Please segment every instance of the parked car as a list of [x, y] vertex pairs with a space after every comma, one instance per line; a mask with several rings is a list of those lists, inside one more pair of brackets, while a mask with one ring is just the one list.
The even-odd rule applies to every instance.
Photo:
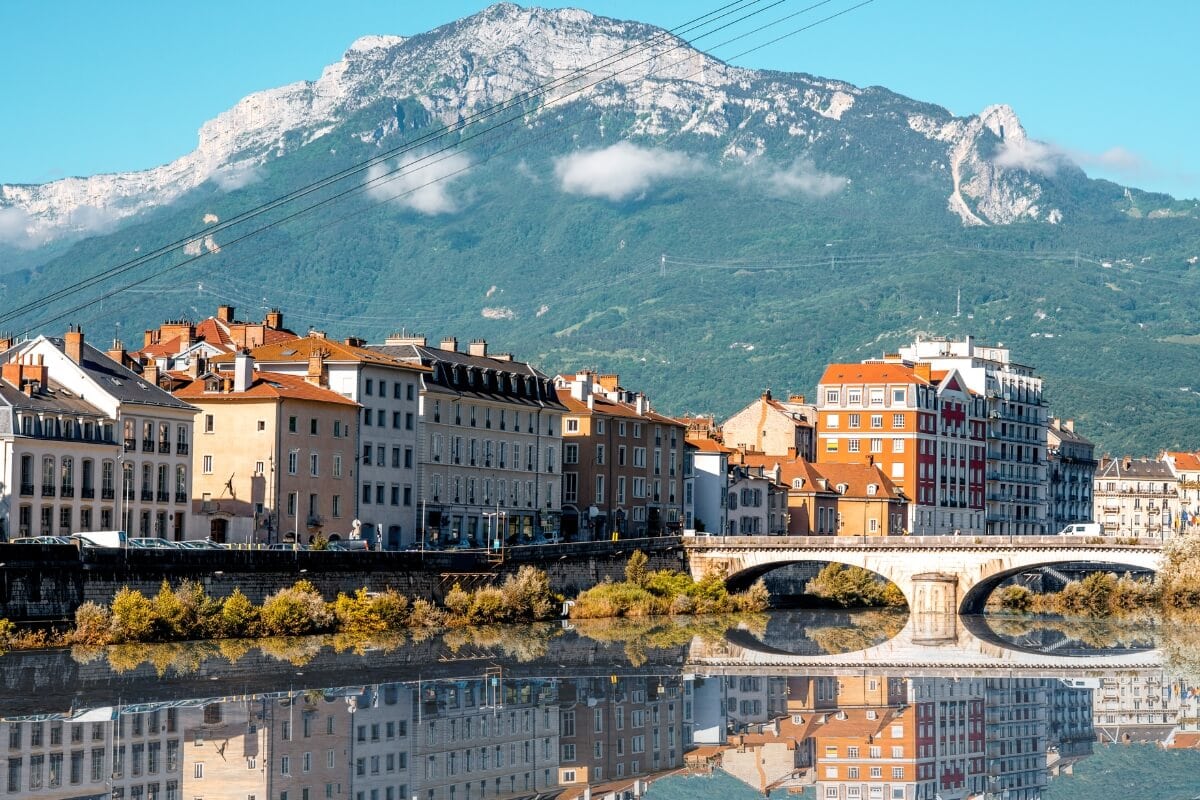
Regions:
[[22, 537], [12, 540], [13, 544], [40, 544], [44, 545], [51, 544], [71, 544], [70, 538], [61, 536], [48, 536]]
[[1093, 522], [1091, 523], [1081, 523], [1069, 524], [1060, 531], [1058, 535], [1083, 536], [1101, 536], [1103, 532], [1101, 524]]
[[220, 544], [207, 539], [203, 540], [190, 540], [173, 543], [182, 549], [193, 550], [222, 550], [226, 548]]
[[96, 548], [119, 548], [127, 546], [128, 536], [125, 531], [86, 531], [72, 534], [70, 538], [79, 542], [83, 547]]
[[152, 537], [138, 537], [128, 539], [128, 547], [136, 549], [180, 549], [180, 543], [170, 541], [162, 538]]
[[297, 544], [289, 542], [282, 542], [269, 544], [266, 549], [276, 551], [310, 550], [310, 546], [303, 544]]
[[343, 551], [366, 551], [370, 550], [368, 542], [362, 539], [340, 539], [329, 542], [328, 547], [329, 550]]

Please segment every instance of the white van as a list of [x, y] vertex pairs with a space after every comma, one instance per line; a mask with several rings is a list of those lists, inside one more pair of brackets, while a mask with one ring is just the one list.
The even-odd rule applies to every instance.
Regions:
[[128, 536], [125, 531], [90, 531], [72, 534], [70, 538], [79, 542], [81, 547], [114, 548], [127, 548]]
[[1059, 533], [1059, 535], [1082, 536], [1102, 536], [1102, 527], [1100, 523], [1091, 522], [1093, 523], [1076, 523], [1065, 526]]

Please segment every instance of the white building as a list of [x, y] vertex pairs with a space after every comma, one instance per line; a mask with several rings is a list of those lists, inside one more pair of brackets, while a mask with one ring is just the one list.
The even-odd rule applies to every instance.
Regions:
[[559, 530], [561, 507], [562, 418], [565, 412], [549, 376], [507, 354], [489, 354], [486, 340], [472, 340], [466, 353], [459, 350], [457, 338], [442, 339], [440, 348], [430, 347], [424, 336], [393, 336], [371, 350], [382, 356], [411, 364], [423, 371], [420, 410], [421, 443], [419, 448], [421, 523], [430, 543], [482, 543], [495, 539], [498, 530], [510, 543], [555, 535]]
[[1048, 525], [1048, 483], [1046, 463], [1048, 415], [1043, 393], [1043, 382], [1030, 367], [1013, 361], [1009, 349], [1001, 346], [979, 346], [969, 336], [962, 340], [933, 339], [917, 341], [899, 350], [898, 359], [913, 363], [927, 363], [935, 370], [958, 370], [969, 390], [985, 397], [988, 422], [986, 437], [986, 533], [996, 535], [1029, 535], [1046, 533]]
[[4, 394], [11, 430], [0, 435], [5, 443], [4, 470], [19, 493], [15, 500], [6, 496], [8, 514], [16, 517], [7, 527], [18, 534], [65, 534], [80, 530], [124, 529], [137, 536], [156, 536], [177, 540], [186, 538], [192, 483], [190, 450], [196, 409], [122, 366], [84, 341], [83, 331], [72, 330], [62, 338], [39, 337], [8, 349], [1, 357], [7, 386], [24, 395], [24, 401], [11, 392]]
[[1094, 489], [1095, 521], [1101, 524], [1103, 534], [1112, 536], [1163, 539], [1172, 535], [1179, 511], [1178, 480], [1168, 461], [1153, 459], [1123, 457], [1119, 459], [1103, 458], [1096, 471]]
[[[724, 535], [728, 530], [728, 516], [729, 464], [731, 450], [712, 438], [688, 438], [685, 444], [685, 536], [704, 532]], [[687, 465], [690, 460], [690, 478]]]

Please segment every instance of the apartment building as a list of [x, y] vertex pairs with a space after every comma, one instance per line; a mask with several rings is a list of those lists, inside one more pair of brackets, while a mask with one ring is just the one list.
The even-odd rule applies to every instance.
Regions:
[[[350, 338], [340, 341], [327, 338], [321, 331], [310, 331], [307, 336], [265, 344], [250, 351], [259, 369], [301, 377], [359, 404], [359, 418], [349, 437], [357, 457], [348, 455], [347, 468], [357, 482], [357, 491], [345, 497], [345, 517], [359, 520], [362, 536], [383, 549], [400, 549], [419, 541], [419, 460], [420, 392], [429, 369], [367, 347], [364, 339]], [[234, 358], [228, 355], [215, 359], [223, 371], [231, 368]]]
[[1172, 535], [1180, 507], [1178, 484], [1179, 480], [1168, 461], [1124, 456], [1120, 458], [1102, 458], [1096, 470], [1093, 493], [1095, 506], [1095, 521], [1101, 524], [1104, 535], [1164, 540]]
[[1051, 418], [1047, 427], [1048, 515], [1048, 532], [1059, 532], [1069, 524], [1093, 522], [1094, 506], [1092, 493], [1097, 463], [1092, 442], [1075, 431], [1074, 421]]
[[1049, 526], [1048, 507], [1047, 437], [1048, 415], [1042, 380], [1032, 367], [1014, 361], [1008, 348], [1001, 346], [980, 346], [969, 336], [961, 340], [920, 339], [886, 360], [916, 365], [927, 364], [934, 371], [956, 371], [962, 378], [968, 391], [983, 399], [982, 418], [986, 420], [986, 492], [985, 533], [995, 535], [1033, 535], [1046, 533]]
[[[9, 348], [0, 357], [9, 373], [28, 389], [35, 383], [46, 393], [52, 391], [59, 408], [39, 414], [29, 407], [19, 423], [28, 436], [46, 443], [56, 439], [55, 448], [21, 454], [40, 458], [38, 504], [31, 493], [16, 502], [16, 529], [40, 533], [50, 527], [56, 535], [83, 529], [124, 529], [137, 536], [157, 536], [177, 540], [186, 539], [192, 487], [191, 448], [195, 408], [125, 367], [86, 342], [82, 330], [74, 329], [61, 338], [41, 336]], [[94, 437], [114, 436], [121, 444], [115, 455]], [[79, 452], [70, 455], [71, 442], [79, 443]], [[97, 411], [108, 421], [101, 424]], [[16, 470], [24, 468], [18, 457]]]
[[329, 388], [325, 371], [307, 377], [256, 370], [252, 355], [237, 353], [231, 372], [212, 372], [180, 386], [174, 394], [201, 411], [192, 464], [195, 496], [191, 507], [200, 530], [215, 542], [264, 543], [348, 536], [358, 532], [353, 528], [357, 470], [355, 441], [360, 405]]
[[762, 467], [739, 464], [730, 466], [726, 504], [727, 522], [726, 533], [730, 535], [784, 535], [788, 529], [788, 489]]
[[1164, 451], [1158, 459], [1168, 463], [1177, 480], [1178, 496], [1180, 512], [1177, 530], [1191, 532], [1200, 531], [1200, 454], [1190, 452]]
[[554, 536], [559, 531], [562, 499], [561, 486], [562, 418], [566, 411], [548, 375], [506, 353], [489, 353], [486, 340], [474, 340], [461, 352], [456, 338], [444, 338], [438, 347], [431, 347], [424, 336], [393, 336], [371, 351], [423, 370], [419, 402], [420, 444], [417, 452], [421, 527], [427, 532], [426, 541], [435, 544], [479, 543], [503, 539], [514, 542]]
[[828, 463], [861, 463], [869, 459], [909, 501], [905, 530], [916, 535], [961, 533], [968, 534], [984, 532], [984, 428], [982, 399], [968, 388], [962, 376], [954, 369], [934, 371], [929, 365], [888, 361], [829, 365], [818, 385], [818, 466]]
[[690, 524], [685, 529], [685, 534], [706, 533], [722, 534], [728, 531], [728, 496], [730, 457], [735, 451], [722, 445], [717, 439], [703, 436], [698, 438], [688, 438], [685, 442], [685, 518]]
[[683, 423], [653, 411], [646, 397], [620, 387], [618, 375], [596, 375], [586, 371], [567, 377], [559, 376], [554, 380], [559, 401], [565, 409], [563, 420], [562, 529], [565, 536], [584, 540], [607, 538], [614, 534], [621, 537], [657, 536], [681, 531], [683, 523], [683, 463], [686, 428]]
[[723, 441], [730, 446], [745, 451], [785, 457], [798, 457], [811, 461], [815, 460], [815, 436], [816, 406], [805, 402], [804, 395], [794, 395], [783, 401], [774, 398], [769, 388], [756, 400], [727, 419], [721, 426]]

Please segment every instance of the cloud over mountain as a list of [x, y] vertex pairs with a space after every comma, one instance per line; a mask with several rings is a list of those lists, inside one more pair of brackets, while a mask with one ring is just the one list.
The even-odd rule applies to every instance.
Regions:
[[641, 147], [625, 140], [605, 148], [577, 152], [555, 159], [555, 173], [561, 189], [567, 193], [602, 198], [615, 202], [642, 195], [655, 184], [667, 180], [693, 174], [704, 168], [701, 161], [679, 151]]

